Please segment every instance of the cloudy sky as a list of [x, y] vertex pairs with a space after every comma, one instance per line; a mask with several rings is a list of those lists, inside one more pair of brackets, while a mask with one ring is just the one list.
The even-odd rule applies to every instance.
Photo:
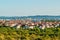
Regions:
[[23, 16], [36, 15], [60, 15], [60, 0], [0, 0], [0, 16]]

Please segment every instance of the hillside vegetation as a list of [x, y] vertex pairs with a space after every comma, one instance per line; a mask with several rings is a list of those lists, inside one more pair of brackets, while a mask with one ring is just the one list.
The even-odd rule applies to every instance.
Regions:
[[19, 29], [7, 27], [0, 27], [0, 40], [60, 40], [60, 28], [59, 27], [55, 28], [46, 28], [43, 30], [36, 27], [37, 28], [31, 29], [25, 29], [21, 28]]

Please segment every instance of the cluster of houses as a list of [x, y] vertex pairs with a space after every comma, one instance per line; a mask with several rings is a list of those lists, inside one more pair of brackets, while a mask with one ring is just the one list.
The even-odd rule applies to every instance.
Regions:
[[21, 28], [21, 27], [24, 28], [28, 28], [32, 29], [36, 27], [38, 27], [42, 29], [49, 28], [59, 27], [60, 26], [60, 22], [54, 21], [55, 22], [50, 22], [46, 21], [48, 22], [41, 21], [35, 22], [31, 20], [0, 20], [0, 26], [2, 26], [7, 27], [5, 26], [10, 27]]

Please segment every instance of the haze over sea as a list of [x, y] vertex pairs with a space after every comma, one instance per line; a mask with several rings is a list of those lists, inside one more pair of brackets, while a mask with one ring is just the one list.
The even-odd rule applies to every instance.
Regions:
[[0, 16], [0, 20], [22, 20], [22, 19], [26, 20], [27, 19], [38, 20], [38, 21], [42, 19], [45, 20], [60, 20], [60, 16], [54, 16], [42, 15], [43, 16], [39, 15], [35, 15], [37, 16]]

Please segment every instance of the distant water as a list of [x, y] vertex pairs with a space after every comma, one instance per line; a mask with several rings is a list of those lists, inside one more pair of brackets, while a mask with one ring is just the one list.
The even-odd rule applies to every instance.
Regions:
[[47, 19], [50, 20], [60, 20], [60, 16], [42, 16], [39, 15], [35, 16], [21, 16], [23, 17], [19, 16], [21, 17], [17, 16], [9, 17], [4, 16], [0, 16], [0, 20], [19, 20], [23, 19], [23, 20], [27, 19], [38, 20], [44, 19], [47, 20]]

